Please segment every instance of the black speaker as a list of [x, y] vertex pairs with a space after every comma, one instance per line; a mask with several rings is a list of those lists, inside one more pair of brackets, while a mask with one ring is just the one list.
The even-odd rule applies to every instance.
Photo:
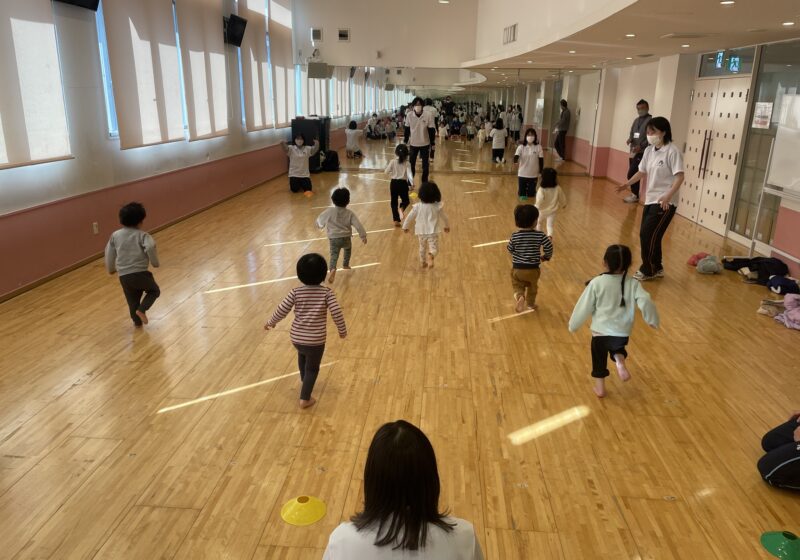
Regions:
[[356, 71], [356, 67], [351, 67], [350, 69], [350, 73], [349, 75], [351, 79], [355, 76]]
[[89, 9], [96, 12], [98, 8], [99, 2], [101, 0], [54, 0], [67, 4], [73, 5], [84, 8]]
[[309, 170], [313, 173], [318, 173], [322, 171], [320, 155], [329, 150], [330, 144], [330, 117], [320, 117], [318, 118], [295, 118], [291, 120], [292, 141], [297, 134], [303, 134], [308, 141], [310, 146], [314, 139], [318, 140], [320, 144], [320, 150], [313, 156], [309, 160]]
[[223, 31], [226, 43], [239, 47], [241, 46], [247, 22], [247, 20], [232, 13], [229, 18], [223, 17]]

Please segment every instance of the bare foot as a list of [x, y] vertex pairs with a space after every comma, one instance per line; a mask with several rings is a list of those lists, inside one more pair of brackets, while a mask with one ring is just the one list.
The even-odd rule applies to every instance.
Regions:
[[421, 268], [425, 269], [428, 268], [428, 263], [424, 261], [422, 261], [421, 264]]
[[331, 270], [327, 279], [328, 283], [334, 283], [335, 278], [336, 274], [336, 270]]
[[315, 398], [312, 397], [308, 400], [299, 399], [299, 406], [301, 409], [305, 409], [310, 407], [314, 405], [317, 402]]
[[135, 313], [141, 320], [144, 325], [148, 324], [150, 322], [149, 321], [145, 312], [143, 311], [137, 310]]
[[515, 296], [516, 300], [516, 305], [515, 309], [517, 313], [521, 313], [524, 309], [525, 303], [525, 299], [523, 294], [518, 294]]
[[605, 387], [603, 379], [596, 379], [593, 388], [594, 392], [598, 398], [604, 398], [606, 395]]
[[434, 269], [434, 255], [429, 253], [428, 256], [428, 267], [432, 269], [433, 267]]
[[400, 226], [401, 228], [401, 222], [397, 221], [395, 221], [394, 224], [394, 226], [399, 228]]
[[631, 375], [626, 366], [624, 357], [620, 355], [615, 355], [615, 362], [618, 374], [622, 382], [626, 382], [631, 379]]
[[538, 305], [534, 304], [533, 305], [529, 305], [527, 306], [527, 310], [533, 311], [538, 309]]
[[143, 328], [143, 324], [136, 324], [135, 322], [134, 327], [134, 328], [138, 329], [142, 329]]

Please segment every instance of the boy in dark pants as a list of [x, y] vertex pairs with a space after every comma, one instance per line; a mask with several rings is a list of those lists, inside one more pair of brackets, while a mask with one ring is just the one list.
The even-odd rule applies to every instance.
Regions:
[[294, 307], [295, 315], [290, 332], [290, 338], [298, 352], [298, 361], [300, 377], [302, 384], [299, 403], [301, 410], [313, 406], [316, 401], [311, 394], [318, 375], [326, 341], [327, 312], [329, 311], [338, 329], [340, 338], [345, 338], [347, 334], [345, 320], [333, 291], [322, 285], [327, 273], [327, 264], [320, 254], [309, 254], [301, 257], [297, 264], [297, 276], [304, 285], [291, 290], [263, 328], [271, 331]]
[[147, 213], [141, 203], [133, 202], [122, 207], [119, 212], [119, 221], [124, 227], [114, 232], [108, 242], [105, 251], [105, 265], [110, 275], [117, 271], [129, 308], [130, 316], [137, 328], [148, 323], [147, 312], [161, 293], [153, 275], [148, 269], [150, 264], [157, 268], [159, 264], [155, 241], [150, 235], [140, 229]]

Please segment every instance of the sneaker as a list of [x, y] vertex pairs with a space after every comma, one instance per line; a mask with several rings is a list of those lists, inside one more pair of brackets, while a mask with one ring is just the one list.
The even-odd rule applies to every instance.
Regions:
[[648, 276], [644, 274], [640, 271], [636, 271], [633, 276], [634, 279], [640, 281], [647, 281], [651, 280], [655, 278], [655, 276]]
[[504, 158], [502, 158], [500, 162], [500, 163], [504, 164], [506, 163], [506, 159]]
[[630, 194], [623, 199], [625, 203], [635, 203], [639, 201], [639, 197], [638, 196], [634, 194]]
[[665, 274], [665, 273], [663, 268], [656, 272], [654, 277], [657, 278], [664, 278]]

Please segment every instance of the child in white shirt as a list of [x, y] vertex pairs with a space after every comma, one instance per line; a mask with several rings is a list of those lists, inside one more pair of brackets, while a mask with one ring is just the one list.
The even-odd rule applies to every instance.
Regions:
[[294, 138], [292, 146], [287, 145], [284, 140], [281, 144], [289, 159], [289, 165], [288, 174], [290, 189], [294, 194], [302, 190], [304, 195], [309, 198], [313, 196], [313, 186], [310, 177], [309, 164], [309, 160], [319, 149], [319, 142], [315, 139], [310, 147], [304, 135], [299, 134]]
[[611, 245], [606, 251], [604, 257], [605, 272], [588, 282], [586, 287], [575, 307], [569, 322], [569, 332], [576, 332], [586, 320], [591, 317], [592, 342], [591, 342], [593, 389], [598, 399], [605, 396], [605, 379], [609, 374], [607, 367], [607, 355], [614, 361], [620, 379], [624, 382], [630, 381], [631, 376], [626, 366], [627, 353], [625, 347], [628, 343], [634, 320], [635, 310], [634, 304], [638, 306], [646, 323], [657, 329], [659, 325], [659, 315], [647, 291], [642, 288], [642, 284], [627, 275], [632, 260], [630, 248], [623, 245]]
[[508, 136], [508, 131], [504, 128], [503, 119], [498, 118], [489, 135], [492, 139], [492, 160], [496, 163], [500, 164], [505, 162], [504, 154], [505, 150], [506, 140]]
[[541, 187], [536, 194], [536, 205], [540, 212], [539, 221], [536, 228], [542, 230], [545, 223], [547, 234], [551, 239], [553, 236], [553, 227], [557, 211], [561, 208], [565, 208], [567, 204], [567, 200], [563, 189], [558, 185], [557, 174], [556, 170], [552, 168], [545, 168], [542, 172], [542, 176]]
[[360, 144], [360, 140], [363, 136], [363, 131], [357, 128], [357, 124], [355, 120], [351, 120], [345, 133], [346, 139], [346, 154], [347, 158], [363, 157], [363, 153]]
[[447, 139], [449, 130], [448, 126], [443, 120], [440, 124], [438, 131], [438, 134], [441, 142], [443, 142]]
[[530, 197], [536, 196], [536, 188], [539, 175], [543, 166], [543, 152], [541, 146], [538, 141], [538, 136], [536, 132], [532, 127], [526, 130], [524, 142], [517, 147], [514, 157], [514, 163], [519, 164], [518, 173], [518, 194], [520, 201], [526, 201]]
[[416, 220], [415, 231], [419, 241], [419, 255], [422, 268], [433, 268], [435, 258], [438, 253], [438, 245], [439, 235], [443, 230], [446, 234], [450, 231], [448, 218], [442, 207], [440, 191], [436, 183], [426, 182], [421, 185], [418, 196], [421, 203], [414, 205], [410, 213], [406, 216], [403, 226], [404, 233], [408, 233], [410, 221]]

